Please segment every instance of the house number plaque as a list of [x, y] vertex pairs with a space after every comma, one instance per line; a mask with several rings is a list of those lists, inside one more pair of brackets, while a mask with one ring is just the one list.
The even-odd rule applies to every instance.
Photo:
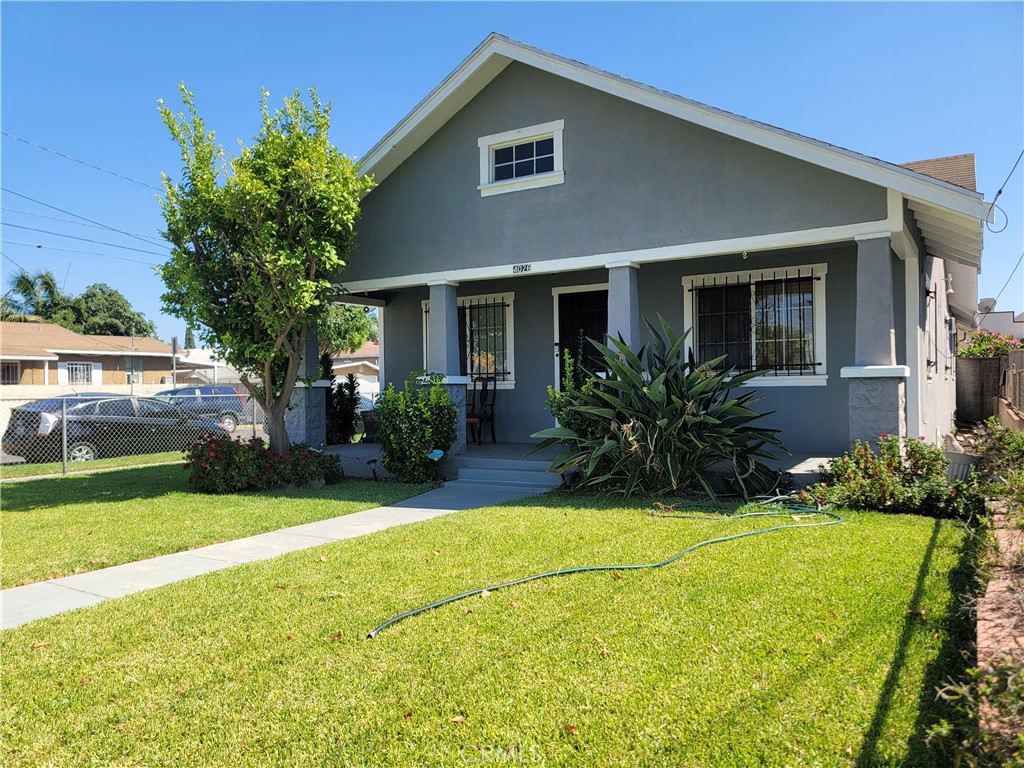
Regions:
[[531, 264], [516, 264], [518, 265], [513, 265], [512, 270], [513, 274], [521, 274], [531, 272], [532, 266]]

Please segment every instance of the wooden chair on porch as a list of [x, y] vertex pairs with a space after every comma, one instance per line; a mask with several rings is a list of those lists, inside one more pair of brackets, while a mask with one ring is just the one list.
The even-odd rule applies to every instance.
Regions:
[[497, 388], [495, 377], [474, 377], [470, 386], [466, 414], [466, 422], [470, 437], [477, 445], [481, 445], [484, 424], [490, 423], [490, 431], [492, 438], [492, 442], [496, 443], [495, 424], [495, 413], [494, 408]]

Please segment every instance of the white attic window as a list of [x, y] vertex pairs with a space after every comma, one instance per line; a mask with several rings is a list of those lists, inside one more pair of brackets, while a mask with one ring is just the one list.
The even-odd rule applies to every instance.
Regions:
[[480, 184], [478, 188], [482, 197], [564, 183], [562, 140], [564, 119], [482, 137], [478, 139], [480, 158]]

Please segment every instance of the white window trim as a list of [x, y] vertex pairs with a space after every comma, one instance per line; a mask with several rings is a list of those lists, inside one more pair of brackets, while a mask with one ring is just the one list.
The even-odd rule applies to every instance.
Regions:
[[16, 371], [15, 380], [12, 382], [0, 382], [4, 386], [11, 386], [20, 385], [22, 372], [21, 363], [19, 360], [10, 361], [12, 360], [5, 360], [0, 361], [0, 365], [5, 366], [14, 366]]
[[[457, 297], [457, 306], [460, 311], [468, 303], [472, 301], [486, 300], [507, 303], [506, 325], [506, 359], [509, 372], [509, 379], [495, 382], [496, 389], [507, 390], [515, 390], [514, 327], [514, 292], [492, 294], [483, 294]], [[424, 371], [427, 366], [427, 352], [429, 300], [424, 298], [421, 302], [422, 318], [422, 357]]]
[[[558, 120], [481, 137], [478, 140], [480, 164], [480, 182], [478, 189], [483, 197], [529, 189], [550, 186], [564, 183], [563, 144], [564, 120]], [[496, 182], [493, 179], [493, 150], [506, 146], [550, 137], [554, 139], [554, 170], [547, 173]]]
[[826, 386], [828, 381], [826, 339], [826, 317], [825, 304], [827, 263], [782, 266], [758, 270], [690, 275], [682, 279], [683, 291], [684, 330], [690, 333], [687, 346], [692, 352], [697, 330], [693, 327], [694, 307], [694, 288], [699, 288], [704, 281], [753, 282], [784, 279], [787, 272], [808, 271], [817, 279], [812, 282], [813, 317], [814, 327], [814, 360], [821, 363], [814, 374], [790, 375], [768, 373], [740, 386], [753, 388], [799, 386]]

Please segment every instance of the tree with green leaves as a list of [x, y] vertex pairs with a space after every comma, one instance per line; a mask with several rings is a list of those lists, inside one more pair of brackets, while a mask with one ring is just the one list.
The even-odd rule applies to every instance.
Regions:
[[123, 294], [104, 283], [89, 285], [81, 295], [66, 294], [61, 290], [53, 273], [49, 269], [33, 273], [21, 270], [12, 277], [10, 290], [3, 296], [3, 320], [47, 322], [55, 324], [78, 333], [90, 335], [137, 336], [153, 336], [156, 332], [155, 324], [145, 318], [142, 313], [135, 310]]
[[141, 313], [133, 309], [130, 303], [123, 294], [106, 284], [100, 283], [89, 285], [79, 296], [68, 296], [61, 307], [51, 315], [50, 321], [74, 331], [91, 335], [134, 336], [142, 337], [155, 336], [157, 327]]
[[194, 333], [191, 326], [186, 326], [186, 330], [184, 340], [184, 349], [195, 349], [195, 344]]
[[298, 91], [284, 99], [284, 107], [271, 115], [263, 90], [261, 130], [249, 147], [242, 146], [240, 156], [228, 158], [198, 113], [194, 95], [181, 83], [180, 92], [186, 113], [176, 113], [160, 101], [161, 116], [183, 157], [182, 179], [176, 184], [164, 174], [164, 196], [161, 203], [172, 255], [160, 270], [167, 290], [162, 296], [164, 310], [198, 328], [203, 341], [242, 374], [242, 384], [259, 401], [267, 414], [271, 448], [279, 456], [288, 450], [285, 414], [300, 372], [308, 335], [320, 325], [335, 290], [330, 280], [342, 271], [354, 242], [360, 199], [372, 186], [372, 181], [359, 173], [358, 166], [329, 143], [330, 105], [322, 105], [315, 90], [310, 90], [308, 106]]
[[364, 307], [355, 305], [330, 303], [318, 324], [318, 343], [321, 354], [326, 353], [355, 352], [371, 338], [371, 334], [375, 329], [375, 323]]
[[22, 268], [12, 276], [10, 288], [3, 296], [3, 319], [15, 321], [45, 321], [66, 301], [51, 270], [42, 270], [33, 274]]

